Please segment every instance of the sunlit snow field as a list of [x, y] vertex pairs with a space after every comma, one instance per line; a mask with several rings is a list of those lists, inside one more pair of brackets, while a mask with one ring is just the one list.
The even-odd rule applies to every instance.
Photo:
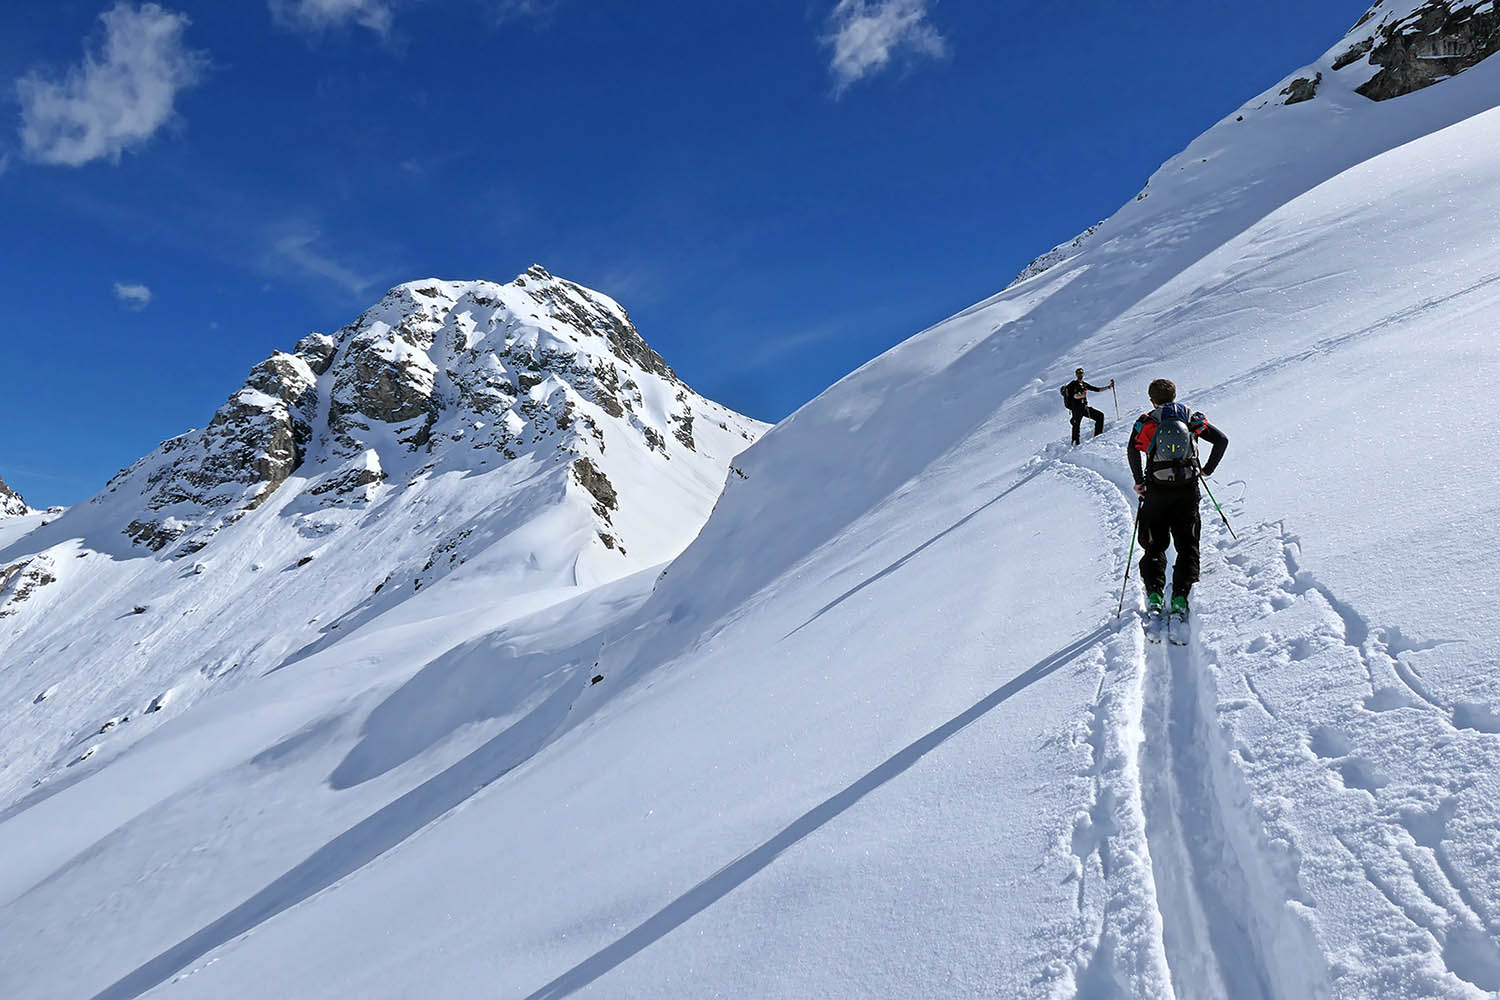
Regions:
[[[0, 815], [0, 981], [23, 997], [603, 996], [1483, 997], [1500, 990], [1500, 507], [1491, 463], [1500, 441], [1488, 404], [1500, 379], [1500, 240], [1499, 65], [1485, 64], [1445, 84], [1378, 106], [1329, 82], [1317, 100], [1292, 107], [1246, 105], [1173, 160], [1074, 257], [915, 337], [837, 384], [743, 454], [703, 532], [679, 559], [504, 624], [487, 621], [481, 582], [441, 583], [330, 647], [200, 706], [53, 794]], [[1147, 645], [1130, 613], [1142, 600], [1134, 574], [1116, 616], [1133, 515], [1124, 441], [1151, 379], [1166, 376], [1231, 439], [1213, 488], [1239, 538], [1204, 504], [1204, 572], [1188, 647]], [[1105, 435], [1072, 449], [1056, 389], [1077, 365], [1120, 386]]]

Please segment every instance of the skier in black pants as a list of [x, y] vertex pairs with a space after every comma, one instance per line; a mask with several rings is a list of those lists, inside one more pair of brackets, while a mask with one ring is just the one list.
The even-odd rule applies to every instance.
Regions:
[[[1126, 450], [1137, 493], [1141, 496], [1137, 531], [1143, 554], [1139, 567], [1147, 596], [1148, 612], [1156, 614], [1162, 609], [1169, 541], [1177, 549], [1173, 573], [1171, 614], [1186, 619], [1189, 590], [1199, 580], [1201, 523], [1199, 513], [1200, 494], [1197, 478], [1211, 475], [1218, 466], [1228, 445], [1228, 437], [1208, 422], [1201, 412], [1190, 412], [1185, 405], [1176, 402], [1176, 386], [1171, 380], [1161, 379], [1151, 382], [1148, 392], [1154, 408], [1137, 419]], [[1206, 464], [1199, 468], [1195, 439], [1201, 438], [1213, 447]]]
[[1065, 403], [1071, 414], [1071, 440], [1073, 445], [1080, 445], [1080, 424], [1086, 416], [1094, 421], [1094, 436], [1096, 437], [1103, 432], [1105, 416], [1101, 411], [1087, 405], [1087, 392], [1102, 392], [1113, 388], [1115, 384], [1113, 379], [1107, 386], [1094, 386], [1084, 381], [1084, 369], [1078, 367], [1075, 380], [1066, 384], [1061, 390]]

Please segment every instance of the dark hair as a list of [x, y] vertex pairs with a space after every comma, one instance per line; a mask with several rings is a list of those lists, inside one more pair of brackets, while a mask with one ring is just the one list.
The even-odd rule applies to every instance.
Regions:
[[1153, 404], [1160, 405], [1175, 402], [1177, 390], [1174, 382], [1168, 379], [1156, 379], [1151, 382], [1148, 389], [1148, 396]]

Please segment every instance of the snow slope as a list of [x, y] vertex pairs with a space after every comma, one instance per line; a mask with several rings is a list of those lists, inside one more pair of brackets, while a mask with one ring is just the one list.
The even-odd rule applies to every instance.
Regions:
[[[1331, 69], [1348, 40], [1299, 78], [1325, 73], [1317, 98], [1286, 107], [1277, 87], [1207, 131], [1072, 256], [904, 343], [825, 392], [743, 454], [702, 533], [662, 574], [647, 570], [450, 642], [478, 605], [448, 599], [460, 581], [446, 578], [307, 657], [198, 704], [104, 764], [90, 760], [70, 785], [0, 814], [0, 979], [27, 996], [603, 996], [1482, 997], [1500, 992], [1500, 640], [1493, 421], [1473, 417], [1500, 376], [1500, 347], [1484, 325], [1500, 306], [1500, 243], [1488, 209], [1500, 201], [1500, 66], [1488, 61], [1438, 85], [1376, 104], [1354, 93], [1370, 73]], [[1115, 605], [1131, 532], [1124, 436], [1149, 379], [1166, 375], [1232, 439], [1215, 488], [1238, 537], [1209, 514], [1190, 646], [1150, 646]], [[1086, 446], [1070, 449], [1056, 389], [1077, 364], [1120, 381], [1122, 417]]]
[[331, 337], [315, 333], [257, 366], [205, 427], [173, 438], [120, 474], [99, 495], [23, 535], [0, 535], [0, 731], [20, 733], [0, 759], [0, 804], [73, 775], [81, 760], [114, 755], [204, 697], [286, 665], [395, 610], [440, 580], [449, 580], [442, 606], [458, 614], [439, 641], [450, 645], [598, 585], [656, 566], [681, 551], [707, 517], [733, 457], [765, 428], [692, 392], [644, 341], [615, 301], [534, 267], [511, 283], [419, 281], [400, 286]]

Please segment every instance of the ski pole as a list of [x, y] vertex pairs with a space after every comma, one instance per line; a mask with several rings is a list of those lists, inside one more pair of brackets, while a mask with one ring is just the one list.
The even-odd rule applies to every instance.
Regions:
[[1112, 394], [1114, 398], [1114, 404], [1116, 411], [1117, 421], [1121, 420], [1118, 402], [1118, 397], [1113, 380], [1112, 379], [1111, 388]]
[[1226, 516], [1217, 502], [1208, 486], [1206, 477], [1200, 476], [1200, 481], [1203, 485], [1213, 505], [1220, 515], [1226, 527], [1230, 532], [1232, 539], [1237, 541], [1237, 537], [1234, 532]]
[[1125, 572], [1119, 606], [1117, 613], [1117, 619], [1123, 615], [1123, 604], [1129, 578], [1135, 542], [1137, 534], [1141, 502], [1139, 500], [1132, 529], [1131, 543], [1125, 567]]

